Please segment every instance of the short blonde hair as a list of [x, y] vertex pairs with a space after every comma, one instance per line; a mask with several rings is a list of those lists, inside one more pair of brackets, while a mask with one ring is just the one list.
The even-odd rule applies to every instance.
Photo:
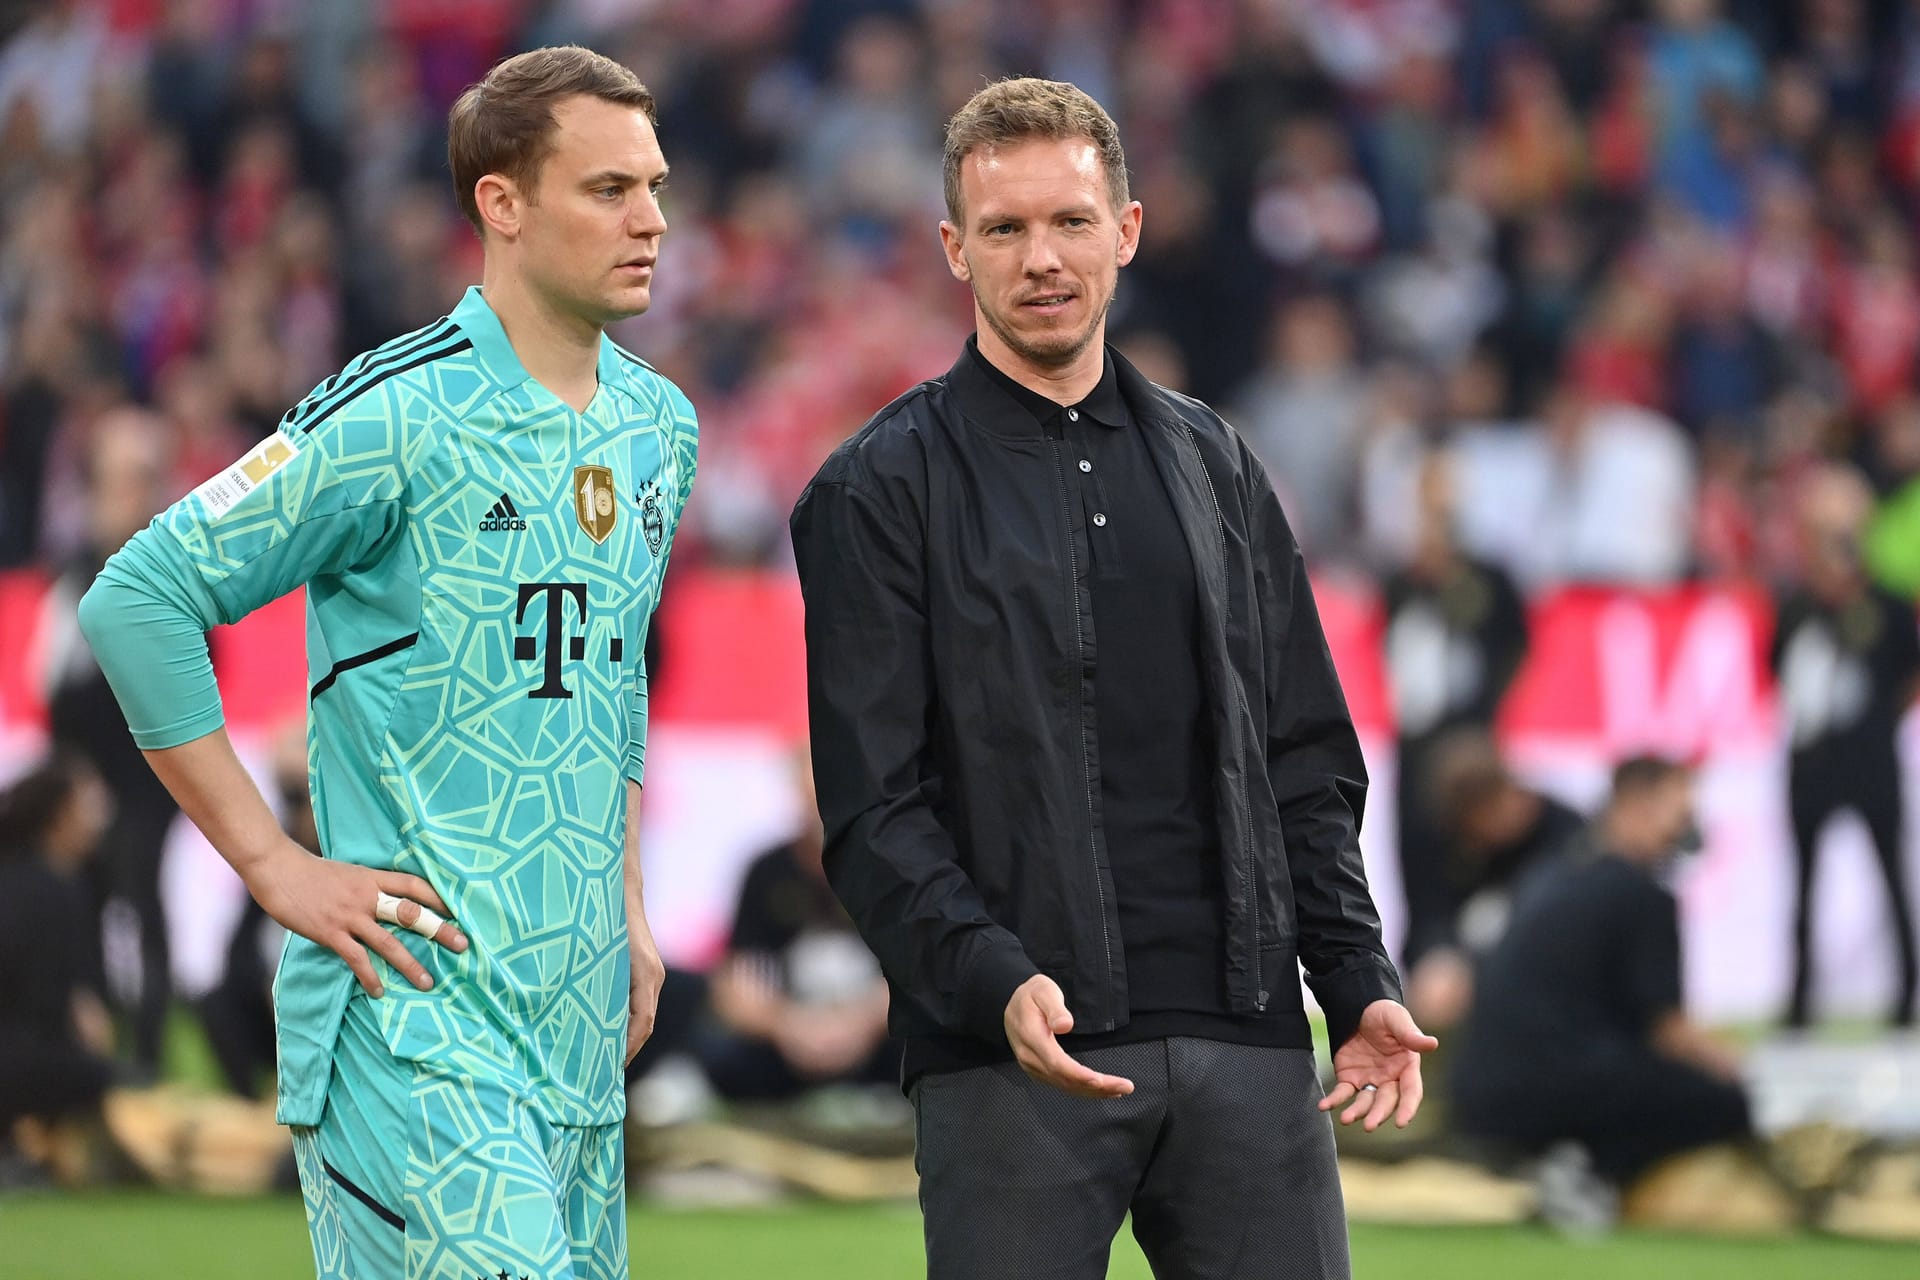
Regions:
[[569, 97], [582, 95], [641, 110], [656, 125], [654, 96], [631, 70], [610, 58], [578, 45], [534, 49], [499, 62], [482, 81], [466, 89], [451, 108], [448, 123], [448, 160], [459, 208], [477, 230], [484, 230], [474, 192], [480, 177], [498, 173], [530, 193], [536, 188], [544, 162], [552, 150], [555, 105]]
[[964, 213], [960, 171], [965, 158], [977, 149], [1004, 145], [1028, 139], [1084, 139], [1095, 145], [1105, 172], [1110, 200], [1115, 211], [1127, 204], [1130, 198], [1125, 158], [1116, 123], [1097, 101], [1071, 83], [1033, 78], [1014, 78], [995, 82], [975, 94], [947, 123], [943, 160], [944, 192], [949, 219], [958, 226]]

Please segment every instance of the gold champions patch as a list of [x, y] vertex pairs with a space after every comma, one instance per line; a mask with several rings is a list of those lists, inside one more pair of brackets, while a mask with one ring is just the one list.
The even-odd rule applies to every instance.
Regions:
[[262, 440], [232, 465], [207, 480], [195, 491], [204, 503], [211, 518], [219, 519], [298, 454], [299, 449], [289, 437], [275, 433]]
[[613, 530], [618, 515], [611, 469], [605, 466], [591, 465], [576, 467], [573, 478], [574, 510], [581, 527], [596, 544], [603, 543]]

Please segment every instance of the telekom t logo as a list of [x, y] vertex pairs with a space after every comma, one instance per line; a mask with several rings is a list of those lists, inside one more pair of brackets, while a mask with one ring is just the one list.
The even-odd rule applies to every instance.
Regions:
[[[514, 650], [515, 658], [524, 662], [543, 661], [543, 681], [527, 697], [538, 699], [571, 699], [574, 693], [561, 680], [561, 660], [582, 661], [585, 657], [586, 642], [584, 631], [569, 633], [567, 626], [567, 605], [570, 600], [580, 627], [584, 628], [588, 614], [586, 584], [573, 582], [519, 583], [515, 625], [524, 624], [530, 604], [544, 596], [544, 647], [535, 635], [516, 635]], [[618, 666], [623, 656], [623, 640], [614, 636], [608, 643], [608, 661]]]

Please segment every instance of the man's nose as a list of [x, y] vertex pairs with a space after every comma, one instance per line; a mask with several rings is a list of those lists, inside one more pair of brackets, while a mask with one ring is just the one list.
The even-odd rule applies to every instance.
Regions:
[[1059, 270], [1062, 264], [1053, 236], [1048, 232], [1041, 232], [1029, 237], [1023, 263], [1024, 272], [1030, 276], [1042, 276]]
[[642, 194], [631, 206], [627, 229], [629, 235], [637, 238], [664, 234], [668, 225], [657, 194], [649, 191]]

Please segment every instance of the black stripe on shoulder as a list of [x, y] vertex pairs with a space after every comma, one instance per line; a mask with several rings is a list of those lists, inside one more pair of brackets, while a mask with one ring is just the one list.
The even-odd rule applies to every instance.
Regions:
[[377, 1202], [365, 1191], [356, 1185], [323, 1158], [322, 1165], [327, 1176], [365, 1206], [383, 1221], [398, 1230], [405, 1231], [407, 1226], [403, 1217]]
[[420, 366], [458, 353], [473, 347], [470, 339], [463, 338], [448, 345], [424, 352], [407, 363], [388, 369], [345, 388], [317, 409], [301, 428], [302, 432], [310, 432], [336, 410], [388, 380]]
[[342, 673], [404, 651], [417, 643], [420, 634], [416, 632], [355, 656], [336, 662], [329, 672], [314, 685], [310, 692], [310, 703], [331, 687]]
[[337, 388], [351, 386], [397, 360], [403, 359], [426, 346], [449, 339], [458, 331], [450, 317], [444, 317], [425, 329], [401, 336], [356, 358], [323, 382], [287, 415], [294, 421], [304, 421], [311, 417], [313, 409], [331, 396]]
[[651, 364], [621, 347], [615, 344], [614, 349], [619, 356], [628, 362], [650, 373], [657, 373], [656, 369]]
[[387, 370], [424, 347], [452, 340], [461, 331], [451, 317], [445, 317], [412, 334], [404, 334], [383, 347], [376, 347], [321, 384], [293, 413], [300, 422], [308, 422], [335, 409], [365, 384], [384, 378]]

